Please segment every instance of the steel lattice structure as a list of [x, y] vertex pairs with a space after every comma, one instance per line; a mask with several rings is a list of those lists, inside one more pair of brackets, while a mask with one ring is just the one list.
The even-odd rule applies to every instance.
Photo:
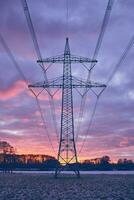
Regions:
[[84, 88], [89, 89], [93, 87], [99, 87], [104, 88], [107, 86], [104, 84], [102, 84], [94, 82], [84, 80], [80, 80], [72, 75], [71, 64], [74, 63], [91, 63], [91, 62], [95, 64], [97, 62], [96, 60], [92, 60], [88, 58], [83, 57], [73, 56], [70, 51], [69, 43], [69, 39], [67, 37], [66, 40], [64, 54], [60, 55], [61, 56], [52, 57], [36, 61], [39, 63], [62, 63], [63, 65], [63, 76], [60, 77], [55, 79], [42, 82], [38, 82], [34, 84], [29, 85], [29, 88], [61, 88], [62, 90], [62, 98], [61, 119], [61, 128], [59, 145], [58, 156], [58, 160], [60, 164], [61, 165], [58, 165], [55, 171], [55, 177], [57, 177], [59, 173], [63, 170], [68, 168], [71, 167], [71, 170], [75, 172], [78, 178], [80, 175], [78, 166], [77, 149], [76, 151], [74, 128], [73, 104], [73, 88]]

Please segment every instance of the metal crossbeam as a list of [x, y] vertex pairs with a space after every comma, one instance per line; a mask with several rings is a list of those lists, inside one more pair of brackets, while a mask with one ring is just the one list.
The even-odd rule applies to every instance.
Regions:
[[[52, 57], [41, 60], [37, 60], [37, 63], [63, 63], [65, 61], [65, 57], [64, 54], [54, 57]], [[71, 63], [92, 63], [90, 62], [95, 63], [97, 63], [97, 60], [92, 60], [88, 58], [79, 56], [78, 58], [78, 56], [70, 55], [70, 59], [69, 57]]]
[[[71, 78], [72, 84], [70, 85], [65, 85], [64, 87], [69, 88], [88, 88], [97, 87], [101, 87], [103, 88], [107, 86], [104, 84], [93, 82], [89, 81], [88, 83], [86, 80], [80, 80], [75, 77], [72, 76]], [[62, 82], [61, 77], [59, 77], [59, 79], [54, 80], [47, 82], [38, 82], [34, 84], [30, 84], [29, 87], [38, 88], [63, 88], [63, 83]]]
[[72, 77], [71, 64], [74, 63], [97, 63], [97, 61], [96, 60], [92, 60], [89, 58], [79, 56], [75, 56], [71, 54], [69, 45], [69, 41], [67, 37], [65, 47], [64, 54], [63, 54], [59, 56], [43, 59], [36, 61], [39, 63], [62, 63], [63, 65], [63, 75], [59, 77], [52, 80], [48, 80], [43, 82], [38, 82], [34, 84], [30, 84], [29, 87], [32, 88], [61, 88], [62, 90], [62, 98], [61, 119], [61, 127], [60, 140], [58, 154], [58, 160], [61, 164], [57, 166], [55, 173], [55, 177], [57, 177], [61, 171], [66, 169], [67, 170], [69, 166], [76, 174], [78, 178], [80, 175], [78, 165], [77, 153], [76, 149], [74, 133], [74, 125], [73, 104], [73, 88], [87, 88], [87, 89], [95, 87], [104, 88], [107, 86], [104, 84], [83, 80], [81, 80], [73, 76]]

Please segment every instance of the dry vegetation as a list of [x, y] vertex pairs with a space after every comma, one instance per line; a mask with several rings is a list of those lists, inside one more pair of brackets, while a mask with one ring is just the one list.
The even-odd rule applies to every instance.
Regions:
[[54, 179], [52, 175], [38, 174], [4, 174], [0, 173], [0, 200], [76, 200], [74, 199], [81, 200], [120, 200], [134, 200], [134, 175], [83, 175], [81, 179], [77, 179], [73, 177], [62, 177], [58, 179]]

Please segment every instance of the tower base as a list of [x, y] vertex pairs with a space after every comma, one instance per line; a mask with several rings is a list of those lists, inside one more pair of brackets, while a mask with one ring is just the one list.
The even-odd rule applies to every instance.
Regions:
[[55, 169], [55, 173], [54, 177], [57, 178], [61, 176], [59, 175], [63, 172], [64, 175], [64, 172], [68, 174], [70, 172], [74, 172], [74, 173], [78, 179], [79, 177], [80, 179], [80, 175], [78, 163], [73, 163], [75, 164], [69, 164], [56, 166], [58, 167]]

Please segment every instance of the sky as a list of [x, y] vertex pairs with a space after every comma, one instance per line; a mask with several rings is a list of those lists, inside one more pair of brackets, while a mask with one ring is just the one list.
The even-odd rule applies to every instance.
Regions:
[[[84, 147], [79, 157], [80, 160], [91, 158], [100, 157], [104, 155], [109, 155], [113, 161], [122, 158], [134, 159], [134, 81], [133, 77], [134, 53], [134, 47], [132, 47], [125, 60], [119, 68], [109, 85], [101, 96], [93, 122], [88, 134]], [[47, 154], [56, 156], [51, 149], [46, 132], [44, 128], [35, 98], [18, 72], [5, 51], [5, 50], [0, 42], [0, 141], [6, 141], [16, 148], [17, 153], [34, 153]], [[0, 0], [0, 34], [2, 35], [20, 67], [27, 79], [29, 84], [44, 80], [43, 73], [40, 67], [36, 62], [37, 58], [22, 6], [21, 0]], [[106, 83], [115, 66], [131, 38], [134, 32], [134, 28], [133, 24], [134, 18], [134, 14], [133, 10], [134, 4], [134, 0], [115, 0], [109, 21], [97, 59], [98, 61], [91, 75], [91, 81]], [[66, 0], [27, 0], [32, 20], [41, 52], [43, 58], [63, 54], [65, 44], [67, 24], [66, 21]], [[68, 33], [71, 52], [73, 54], [92, 58], [107, 4], [108, 0], [69, 0], [69, 29]], [[43, 91], [39, 98], [40, 105], [45, 119], [45, 123], [48, 129], [55, 151], [57, 151], [58, 147], [57, 141], [49, 104], [49, 98], [47, 92]], [[95, 103], [96, 96], [90, 91], [89, 91], [81, 124], [77, 145], [77, 149], [79, 150], [86, 135], [89, 122]], [[74, 109], [75, 135], [77, 131], [79, 122], [78, 117], [81, 96], [75, 90], [73, 94], [74, 100]], [[55, 110], [58, 129], [60, 135], [61, 94], [59, 90], [54, 97]], [[87, 71], [79, 63], [72, 65], [72, 72], [74, 76], [86, 79], [87, 75]], [[62, 65], [53, 65], [48, 71], [48, 78], [54, 78], [62, 75]]]

